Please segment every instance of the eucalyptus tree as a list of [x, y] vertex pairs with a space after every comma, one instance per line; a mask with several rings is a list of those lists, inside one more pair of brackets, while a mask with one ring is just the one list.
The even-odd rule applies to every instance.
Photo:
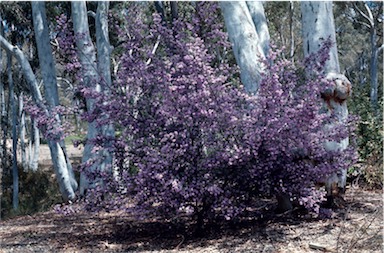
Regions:
[[355, 11], [358, 15], [353, 16], [354, 21], [361, 25], [364, 29], [369, 31], [371, 53], [370, 51], [370, 97], [372, 108], [376, 111], [378, 108], [378, 68], [379, 54], [383, 51], [384, 47], [383, 40], [383, 18], [384, 20], [383, 11], [383, 2], [377, 2], [379, 3], [373, 2], [369, 3], [367, 2], [363, 2], [358, 4], [355, 2], [353, 6]]
[[[337, 124], [344, 124], [348, 116], [347, 99], [351, 93], [351, 84], [347, 78], [340, 73], [340, 68], [339, 64], [334, 20], [333, 13], [332, 2], [301, 2], [303, 42], [304, 55], [307, 56], [318, 51], [323, 41], [329, 38], [334, 43], [329, 54], [329, 59], [325, 64], [325, 73], [328, 79], [334, 83], [334, 87], [321, 95], [325, 103], [325, 107], [336, 116], [336, 120], [326, 128], [331, 128]], [[327, 193], [330, 198], [335, 192], [344, 193], [346, 185], [347, 170], [343, 169], [338, 172], [331, 175], [325, 181]], [[348, 137], [338, 142], [333, 141], [325, 143], [325, 148], [330, 151], [339, 151], [346, 150], [349, 144]]]
[[[90, 35], [86, 3], [82, 1], [71, 2], [72, 18], [74, 30], [79, 61], [81, 65], [82, 77], [82, 81], [84, 86], [95, 91], [100, 91], [100, 86], [96, 81], [98, 77], [96, 61], [96, 51]], [[86, 135], [87, 141], [84, 150], [82, 159], [82, 163], [88, 162], [91, 158], [95, 159], [95, 158], [92, 152], [93, 146], [91, 140], [97, 136], [98, 130], [96, 126], [96, 122], [89, 122], [88, 124], [87, 137]], [[84, 173], [81, 173], [80, 180], [80, 194], [84, 194], [85, 189], [89, 188], [89, 183]], [[92, 111], [95, 103], [93, 99], [88, 98], [86, 101], [87, 111]]]
[[[1, 28], [0, 34], [10, 42], [11, 44], [16, 45], [25, 53], [33, 69], [37, 67], [38, 59], [34, 55], [35, 50], [32, 38], [33, 33], [31, 13], [31, 2], [5, 2], [0, 4], [1, 20], [0, 24]], [[35, 172], [38, 168], [39, 146], [40, 142], [39, 131], [37, 124], [34, 120], [28, 120], [27, 115], [23, 116], [25, 111], [20, 109], [20, 136], [21, 158], [23, 162], [22, 164], [24, 169], [31, 169]], [[4, 90], [4, 85], [0, 87], [0, 96], [2, 129], [3, 137], [6, 138], [8, 130], [6, 122], [8, 121], [7, 107], [5, 102], [6, 94], [9, 92]], [[20, 67], [13, 67], [18, 75], [15, 81], [19, 98], [29, 94], [29, 88], [25, 86]], [[25, 126], [23, 123], [25, 119], [28, 126], [31, 130], [23, 132]], [[29, 152], [25, 152], [26, 140], [29, 140]], [[4, 141], [1, 145], [3, 150], [6, 150]], [[22, 139], [26, 134], [30, 135], [28, 139]], [[19, 99], [19, 103], [23, 103], [23, 100]], [[4, 158], [2, 162], [6, 162]], [[6, 167], [4, 163], [2, 167]]]
[[[96, 36], [97, 58], [97, 64], [101, 88], [102, 92], [106, 95], [110, 95], [111, 83], [112, 83], [111, 76], [111, 46], [109, 40], [108, 16], [109, 6], [109, 1], [100, 1], [98, 3], [95, 22], [96, 22]], [[100, 163], [101, 170], [111, 169], [112, 161], [112, 154], [107, 150], [112, 147], [111, 138], [115, 137], [115, 130], [113, 124], [106, 124], [101, 127], [102, 133], [106, 138], [106, 149], [101, 151], [104, 160]]]
[[17, 108], [15, 100], [15, 93], [12, 68], [12, 55], [9, 51], [7, 54], [7, 73], [8, 77], [9, 93], [10, 103], [12, 115], [12, 180], [13, 190], [12, 205], [14, 210], [16, 211], [18, 210], [19, 202], [18, 193], [19, 195], [19, 180], [17, 160], [17, 144], [18, 140], [17, 131]]
[[[110, 63], [110, 49], [108, 33], [108, 16], [109, 2], [98, 2], [97, 13], [90, 15], [95, 17], [96, 27], [96, 35], [97, 57], [96, 56], [96, 50], [90, 34], [86, 4], [83, 0], [77, 2], [72, 2], [72, 18], [75, 37], [79, 61], [81, 65], [82, 81], [82, 85], [90, 92], [102, 93], [103, 92], [108, 93], [111, 84]], [[114, 137], [114, 131], [113, 126], [109, 125], [98, 127], [96, 120], [91, 120], [88, 124], [87, 138], [82, 159], [83, 164], [94, 164], [89, 168], [90, 171], [111, 169], [112, 165], [112, 155], [105, 149], [101, 153], [97, 154], [93, 151], [95, 138], [101, 133], [106, 137]], [[101, 183], [100, 180], [94, 180], [90, 182], [86, 177], [86, 173], [82, 172], [80, 179], [80, 194], [83, 194], [87, 188], [92, 188]], [[95, 107], [95, 99], [90, 96], [86, 96], [86, 103], [87, 109], [90, 113]]]
[[251, 2], [240, 1], [236, 2], [220, 2], [220, 6], [223, 14], [229, 38], [232, 44], [233, 50], [237, 63], [240, 68], [240, 76], [246, 92], [250, 94], [256, 94], [259, 88], [263, 67], [261, 62], [265, 59], [268, 53], [269, 43], [269, 32], [264, 12], [264, 8], [261, 2]]
[[[39, 111], [39, 115], [38, 116], [47, 119], [56, 118], [49, 103], [46, 105], [40, 92], [38, 82], [30, 64], [27, 58], [21, 49], [17, 46], [12, 45], [10, 42], [0, 35], [0, 46], [15, 57], [20, 65], [24, 77], [28, 83], [32, 98]], [[75, 183], [71, 178], [70, 172], [68, 171], [66, 157], [60, 144], [59, 140], [52, 140], [47, 141], [50, 147], [53, 164], [61, 193], [64, 200], [71, 200], [75, 199], [74, 187]], [[49, 39], [49, 34], [47, 29], [44, 7], [43, 3], [35, 2], [33, 5], [35, 31], [37, 35], [37, 41], [44, 47], [44, 50], [48, 50], [50, 48]], [[46, 64], [54, 66], [52, 61], [47, 60], [46, 55], [40, 56], [44, 66]], [[51, 129], [60, 129], [59, 121], [55, 120], [53, 125], [50, 125]], [[46, 90], [46, 95], [51, 95], [48, 90], [48, 94]], [[49, 54], [49, 51], [44, 51], [46, 53], [43, 54]], [[53, 101], [52, 97], [48, 98]]]
[[[45, 96], [51, 116], [54, 117], [59, 126], [61, 123], [60, 115], [52, 110], [59, 105], [59, 98], [57, 84], [56, 71], [50, 43], [50, 39], [47, 22], [45, 6], [45, 2], [32, 2], [32, 9], [34, 28], [37, 47], [40, 65], [45, 92]], [[61, 192], [65, 194], [65, 198], [72, 199], [74, 198], [74, 192], [78, 187], [71, 164], [67, 155], [66, 154], [65, 145], [62, 139], [64, 133], [60, 132], [58, 134], [58, 138], [50, 139], [48, 137], [48, 142], [57, 178], [60, 183]]]

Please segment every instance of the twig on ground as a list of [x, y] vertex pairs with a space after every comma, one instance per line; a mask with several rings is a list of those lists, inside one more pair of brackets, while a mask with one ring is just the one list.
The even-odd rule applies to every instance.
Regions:
[[181, 246], [185, 239], [184, 235], [179, 235], [183, 238], [181, 240], [175, 248], [175, 250], [179, 250], [180, 245]]
[[[357, 243], [361, 239], [364, 234], [366, 234], [367, 229], [371, 226], [373, 222], [376, 218], [376, 216], [379, 212], [378, 208], [372, 215], [374, 217], [368, 221], [368, 220], [365, 221], [355, 232], [350, 241], [350, 245], [346, 251], [344, 252], [349, 252]], [[372, 214], [370, 214], [365, 217], [367, 218], [371, 215]], [[361, 230], [362, 232], [359, 236], [358, 234]]]

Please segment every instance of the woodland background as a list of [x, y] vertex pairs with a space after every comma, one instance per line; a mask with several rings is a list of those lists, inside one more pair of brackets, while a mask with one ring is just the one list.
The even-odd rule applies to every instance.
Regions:
[[[45, 2], [49, 36], [44, 35], [51, 45], [52, 53], [57, 80], [57, 99], [50, 95], [42, 80], [52, 72], [49, 68], [43, 69], [39, 61], [36, 31], [33, 21], [34, 14], [30, 2], [2, 2], [0, 4], [0, 34], [11, 44], [20, 48], [30, 65], [45, 104], [62, 106], [55, 109], [61, 116], [60, 120], [61, 128], [57, 127], [57, 119], [44, 118], [46, 128], [52, 128], [46, 135], [38, 130], [39, 116], [43, 115], [41, 110], [35, 108], [31, 98], [36, 96], [30, 85], [18, 57], [9, 57], [4, 46], [0, 51], [0, 94], [1, 132], [0, 136], [1, 178], [1, 219], [8, 219], [51, 210], [55, 206], [59, 213], [71, 212], [80, 206], [62, 206], [63, 201], [74, 200], [57, 180], [53, 169], [57, 160], [51, 158], [50, 139], [55, 139], [55, 135], [66, 134], [60, 145], [65, 144], [76, 181], [81, 181], [80, 169], [92, 155], [86, 146], [84, 140], [94, 138], [90, 133], [91, 115], [85, 114], [90, 105], [84, 100], [96, 98], [90, 93], [84, 96], [79, 75], [81, 67], [85, 69], [82, 58], [75, 55], [75, 50], [70, 50], [77, 38], [71, 38], [71, 29], [77, 29], [67, 20], [75, 18], [70, 2]], [[356, 185], [367, 190], [364, 194], [369, 194], [381, 189], [383, 185], [383, 16], [383, 2], [371, 2], [333, 2], [333, 11], [340, 70], [352, 84], [352, 95], [347, 101], [350, 114], [358, 116], [355, 133], [358, 158], [356, 163], [348, 169], [348, 188]], [[169, 26], [175, 26], [174, 19], [193, 20], [197, 13], [211, 25], [200, 24], [201, 37], [222, 36], [214, 34], [220, 31], [227, 32], [222, 12], [208, 3], [190, 2], [120, 2], [109, 2], [109, 40], [112, 47], [110, 58], [104, 61], [108, 63], [112, 77], [109, 82], [117, 82], [120, 65], [126, 50], [121, 30], [138, 31], [127, 36], [139, 36], [141, 23], [133, 20], [151, 20], [154, 13], [158, 13]], [[281, 51], [280, 55], [292, 63], [300, 62], [304, 57], [300, 2], [264, 2], [264, 9], [271, 41]], [[221, 57], [220, 61], [231, 67], [234, 86], [240, 85], [240, 73], [232, 70], [238, 65], [230, 46], [222, 46], [226, 50], [211, 54]], [[87, 2], [87, 6], [90, 37], [96, 44], [96, 32], [98, 25], [95, 21], [99, 2]], [[157, 37], [150, 40], [146, 37], [141, 46], [152, 49], [159, 47], [161, 52], [163, 44]], [[168, 230], [158, 225], [156, 229], [163, 232]], [[206, 47], [213, 50], [212, 45], [206, 43]], [[110, 129], [103, 129], [108, 137]], [[271, 202], [259, 204], [269, 206]], [[143, 231], [153, 231], [146, 227]], [[125, 133], [117, 131], [117, 135]], [[156, 64], [155, 56], [152, 61]], [[80, 187], [79, 191], [86, 191]]]

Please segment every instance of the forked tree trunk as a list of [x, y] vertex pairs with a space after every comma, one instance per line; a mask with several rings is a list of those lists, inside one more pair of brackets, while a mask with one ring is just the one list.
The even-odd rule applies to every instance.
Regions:
[[[270, 37], [263, 6], [261, 2], [248, 2], [240, 1], [238, 2], [220, 2], [221, 7], [230, 41], [231, 41], [237, 64], [240, 68], [240, 77], [247, 93], [256, 95], [260, 85], [261, 77], [264, 68], [262, 62], [268, 54]], [[286, 194], [276, 193], [278, 203], [277, 212], [283, 212], [292, 209], [292, 204], [288, 195]]]
[[256, 30], [259, 40], [258, 45], [259, 43], [261, 47], [263, 52], [263, 57], [266, 57], [268, 54], [270, 43], [270, 36], [267, 21], [265, 14], [263, 3], [260, 1], [247, 1], [247, 6], [251, 16], [256, 29]]
[[[330, 58], [326, 63], [325, 70], [328, 78], [334, 81], [334, 90], [329, 91], [328, 101], [325, 101], [329, 107], [335, 114], [338, 122], [344, 122], [348, 116], [348, 111], [346, 99], [350, 96], [351, 90], [351, 85], [347, 78], [343, 75], [340, 72], [337, 49], [335, 28], [332, 7], [332, 2], [301, 2], [302, 23], [304, 54], [306, 56], [319, 50], [322, 40], [330, 37], [330, 38], [334, 44], [330, 51]], [[347, 171], [342, 169], [325, 180], [326, 188], [328, 197], [332, 198], [333, 195], [345, 192]], [[345, 150], [348, 145], [348, 138], [347, 138], [339, 142], [326, 142], [325, 146], [327, 150]], [[330, 125], [326, 127], [333, 127]]]
[[250, 94], [256, 95], [259, 88], [263, 67], [261, 61], [265, 59], [265, 53], [268, 49], [269, 34], [268, 31], [262, 3], [254, 2], [247, 3], [243, 1], [238, 2], [220, 2], [220, 6], [224, 17], [225, 23], [229, 37], [237, 63], [240, 68], [240, 77], [246, 92]]
[[[368, 4], [365, 1], [364, 6], [364, 11], [359, 8], [356, 3], [354, 10], [363, 18], [364, 22], [360, 22], [361, 24], [369, 29], [370, 37], [371, 56], [370, 57], [370, 98], [371, 104], [376, 116], [378, 116], [378, 72], [378, 57], [381, 50], [383, 50], [384, 45], [378, 45], [378, 31], [380, 31], [380, 27], [378, 27], [378, 20], [380, 20], [382, 13], [378, 12], [375, 16]], [[379, 3], [379, 9], [382, 9], [383, 3]]]

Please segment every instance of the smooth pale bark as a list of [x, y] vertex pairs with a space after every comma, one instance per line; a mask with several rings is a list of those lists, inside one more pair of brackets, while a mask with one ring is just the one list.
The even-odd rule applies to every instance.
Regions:
[[20, 150], [21, 160], [22, 166], [24, 171], [26, 171], [30, 168], [28, 168], [28, 164], [26, 152], [25, 133], [25, 114], [23, 106], [24, 106], [23, 101], [23, 93], [21, 90], [19, 97], [19, 118], [20, 122], [19, 126], [20, 144]]
[[302, 24], [303, 39], [304, 55], [306, 56], [313, 52], [317, 52], [320, 47], [322, 42], [330, 37], [331, 41], [335, 43], [330, 52], [330, 60], [326, 64], [325, 69], [326, 73], [340, 73], [340, 70], [338, 56], [336, 42], [336, 37], [334, 21], [332, 9], [332, 2], [306, 2], [301, 2]]
[[[99, 78], [98, 77], [96, 61], [96, 54], [94, 46], [90, 36], [87, 12], [86, 3], [83, 1], [78, 1], [76, 2], [71, 2], [72, 12], [72, 20], [75, 34], [79, 60], [82, 67], [82, 81], [85, 87], [91, 88], [95, 91], [100, 92], [101, 88], [98, 82]], [[94, 121], [89, 123], [88, 122], [87, 141], [84, 148], [82, 160], [83, 164], [97, 158], [92, 152], [94, 146], [91, 141], [97, 136], [99, 132]], [[94, 187], [96, 182], [89, 182], [84, 173], [81, 173], [80, 178], [80, 193], [82, 196], [87, 188]], [[94, 99], [90, 99], [88, 98], [86, 102], [88, 111], [92, 111], [94, 107]], [[92, 166], [91, 170], [95, 170], [95, 166]]]
[[[351, 85], [347, 78], [344, 75], [340, 74], [340, 70], [337, 51], [336, 37], [333, 14], [332, 7], [332, 2], [301, 2], [301, 3], [304, 54], [306, 56], [307, 56], [318, 51], [323, 39], [331, 38], [332, 42], [335, 43], [330, 52], [330, 59], [326, 62], [325, 71], [329, 80], [333, 80], [335, 85], [333, 90], [328, 92], [329, 100], [326, 101], [329, 108], [336, 115], [338, 123], [344, 123], [348, 115], [348, 111], [346, 99], [351, 95]], [[329, 178], [325, 180], [326, 188], [328, 196], [332, 196], [334, 191], [341, 193], [345, 192], [347, 171], [343, 170], [338, 173], [333, 174]], [[348, 145], [348, 137], [340, 142], [326, 142], [325, 146], [327, 150], [345, 150]], [[333, 126], [328, 124], [327, 128], [331, 128]]]
[[[0, 78], [0, 128], [1, 134], [7, 133], [4, 130], [4, 125], [3, 121], [5, 113], [5, 101], [4, 90], [4, 86], [2, 78]], [[6, 161], [6, 150], [4, 146], [3, 145], [3, 141], [6, 141], [6, 139], [3, 135], [3, 138], [0, 138], [0, 187], [2, 184], [2, 179], [4, 164], [5, 159]], [[3, 71], [3, 51], [1, 47], [0, 48], [0, 73], [4, 72]], [[3, 35], [3, 29], [2, 22], [0, 22], [0, 35]], [[2, 188], [1, 186], [0, 193], [0, 199], [2, 199]], [[0, 211], [1, 209], [1, 200], [0, 202]], [[0, 20], [2, 20], [1, 15], [0, 16]], [[0, 214], [0, 218], [1, 220], [1, 216]]]
[[33, 119], [31, 119], [31, 128], [29, 144], [29, 168], [33, 171], [37, 171], [38, 167], [38, 162], [40, 150], [40, 134], [36, 121]]
[[[381, 17], [376, 16], [376, 18], [366, 2], [364, 5], [365, 11], [361, 10], [355, 3], [355, 11], [366, 21], [360, 23], [368, 28], [370, 33], [370, 44], [371, 48], [370, 67], [370, 99], [372, 106], [376, 113], [378, 108], [378, 57], [380, 52], [383, 48], [383, 45], [379, 46], [377, 43], [377, 31], [381, 27], [377, 27], [375, 20], [377, 20]], [[382, 13], [378, 12], [379, 15], [382, 15]], [[382, 2], [381, 5], [382, 8]]]
[[[0, 46], [4, 48], [8, 52], [12, 53], [19, 63], [23, 72], [24, 77], [27, 81], [29, 83], [31, 94], [35, 104], [49, 117], [49, 112], [44, 103], [39, 89], [35, 74], [33, 72], [28, 60], [23, 53], [18, 47], [14, 46], [8, 42], [5, 38], [0, 35]], [[56, 177], [58, 180], [60, 191], [64, 200], [72, 200], [75, 198], [75, 194], [71, 185], [69, 178], [68, 172], [65, 168], [67, 167], [62, 164], [66, 164], [64, 155], [61, 148], [59, 144], [57, 143], [48, 142], [55, 171]]]
[[[45, 98], [48, 104], [48, 110], [51, 110], [57, 106], [60, 105], [58, 91], [57, 81], [55, 65], [51, 48], [48, 27], [46, 17], [45, 2], [32, 2], [32, 9], [34, 28], [41, 72], [43, 80], [45, 93]], [[60, 141], [59, 143], [64, 155], [66, 162], [66, 168], [70, 177], [71, 185], [74, 191], [76, 190], [78, 186], [75, 178], [71, 163], [67, 154], [64, 141]], [[58, 123], [57, 124], [61, 125], [61, 119], [59, 113], [54, 115]]]
[[371, 75], [370, 82], [370, 98], [372, 106], [372, 108], [376, 111], [378, 108], [378, 59], [379, 51], [377, 46], [376, 45], [377, 36], [375, 27], [371, 31], [370, 37], [371, 43], [371, 50], [370, 71], [370, 77]]
[[17, 161], [17, 143], [18, 139], [17, 132], [17, 116], [18, 116], [16, 103], [15, 98], [14, 86], [12, 74], [12, 54], [7, 52], [7, 61], [8, 69], [7, 67], [8, 81], [9, 89], [10, 103], [12, 115], [12, 175], [13, 181], [12, 185], [13, 189], [12, 190], [13, 194], [12, 201], [13, 210], [16, 211], [18, 210], [19, 202], [18, 193], [19, 195], [19, 179]]
[[295, 47], [294, 29], [293, 27], [294, 23], [293, 17], [294, 13], [294, 2], [292, 1], [290, 1], [289, 19], [290, 39], [290, 58], [294, 61]]
[[[31, 2], [32, 10], [34, 29], [41, 72], [44, 85], [46, 100], [48, 104], [48, 109], [52, 115], [56, 118], [58, 126], [62, 123], [58, 114], [53, 115], [52, 109], [59, 105], [59, 100], [56, 75], [56, 70], [51, 48], [48, 27], [46, 19], [45, 2]], [[55, 160], [57, 156], [57, 161], [53, 161], [56, 166], [56, 175], [64, 176], [67, 178], [58, 179], [66, 182], [70, 181], [70, 185], [67, 185], [66, 188], [73, 188], [70, 191], [71, 199], [78, 186], [76, 181], [74, 175], [69, 159], [66, 154], [65, 149], [64, 142], [59, 142], [56, 140], [47, 140], [50, 145], [51, 155], [53, 160]]]
[[3, 101], [2, 99], [2, 107], [1, 118], [2, 138], [2, 160], [1, 167], [3, 168], [7, 168], [8, 157], [7, 156], [7, 149], [8, 121], [9, 104], [9, 99], [10, 97], [8, 95], [8, 101], [6, 104], [5, 98], [5, 94], [4, 96], [5, 91], [3, 86], [2, 88], [4, 99]]
[[[109, 42], [108, 15], [109, 6], [109, 2], [105, 1], [100, 1], [98, 4], [96, 15], [96, 36], [97, 58], [98, 70], [100, 77], [100, 83], [101, 89], [104, 94], [109, 95], [111, 87], [111, 58], [110, 53], [111, 47]], [[112, 140], [115, 135], [114, 125], [109, 124], [102, 127], [102, 133], [107, 139], [105, 145], [107, 149], [112, 147]], [[112, 154], [107, 150], [103, 150], [101, 156], [103, 156], [103, 159], [100, 164], [100, 169], [103, 170], [112, 169]]]
[[[261, 61], [265, 59], [264, 49], [261, 43], [263, 42], [258, 34], [247, 3], [243, 1], [237, 2], [220, 2], [220, 6], [224, 17], [225, 23], [229, 37], [237, 63], [240, 68], [240, 77], [246, 92], [250, 94], [256, 94], [259, 88], [262, 73], [263, 69]], [[254, 13], [258, 13], [262, 10], [256, 10], [257, 4], [250, 3], [249, 6], [251, 6]], [[258, 24], [259, 29], [264, 32], [265, 26]], [[261, 21], [258, 15], [254, 15], [255, 19]], [[265, 33], [263, 35], [265, 38]]]
[[[261, 61], [265, 60], [269, 49], [269, 32], [263, 6], [261, 2], [220, 2], [221, 7], [230, 41], [231, 41], [237, 63], [240, 68], [240, 76], [246, 92], [250, 94], [256, 95], [260, 85], [261, 78], [261, 74], [264, 70]], [[292, 209], [292, 204], [288, 195], [283, 193], [276, 193], [276, 197], [278, 202], [277, 212], [283, 212]]]
[[247, 5], [257, 32], [259, 39], [259, 43], [261, 47], [263, 50], [264, 58], [268, 55], [270, 40], [270, 36], [267, 21], [265, 14], [263, 3], [260, 1], [246, 1]]

